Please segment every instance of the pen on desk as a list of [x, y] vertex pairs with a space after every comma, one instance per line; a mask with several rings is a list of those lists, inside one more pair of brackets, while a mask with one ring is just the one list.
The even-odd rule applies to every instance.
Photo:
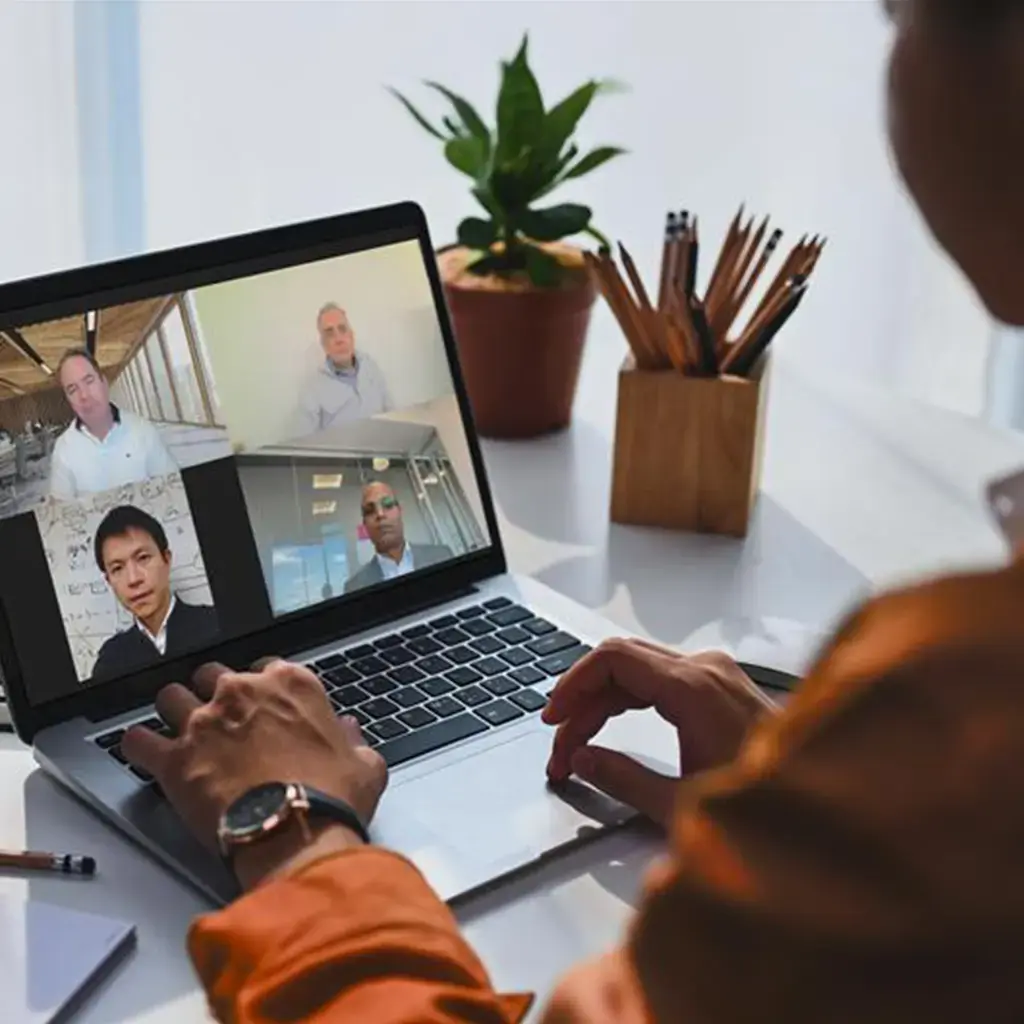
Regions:
[[34, 851], [14, 852], [0, 851], [0, 868], [12, 868], [43, 871], [92, 877], [96, 871], [96, 862], [94, 857], [76, 854], [64, 854]]

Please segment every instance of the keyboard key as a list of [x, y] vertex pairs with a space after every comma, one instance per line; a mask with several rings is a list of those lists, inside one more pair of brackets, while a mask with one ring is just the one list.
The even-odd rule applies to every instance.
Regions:
[[558, 627], [544, 619], [537, 617], [522, 622], [522, 628], [526, 630], [535, 636], [541, 636], [555, 631]]
[[499, 675], [507, 671], [508, 666], [505, 662], [493, 657], [487, 657], [475, 662], [473, 666], [477, 671], [489, 676]]
[[509, 645], [516, 645], [531, 639], [532, 634], [523, 629], [519, 626], [513, 626], [501, 630], [497, 633], [497, 637]]
[[137, 724], [154, 732], [161, 732], [165, 726], [163, 720], [155, 716], [147, 719]]
[[461, 609], [455, 612], [457, 618], [463, 621], [472, 619], [484, 614], [484, 610], [482, 606], [477, 605]]
[[458, 628], [451, 628], [442, 630], [434, 635], [435, 640], [446, 647], [453, 647], [468, 641], [471, 638], [469, 634]]
[[518, 684], [506, 676], [498, 676], [484, 681], [482, 686], [496, 696], [502, 696], [519, 690]]
[[432, 713], [442, 718], [446, 718], [458, 714], [464, 710], [464, 706], [456, 700], [451, 697], [445, 696], [428, 702], [426, 706]]
[[494, 623], [482, 618], [476, 618], [462, 624], [463, 630], [473, 636], [479, 636], [496, 631], [497, 627]]
[[504, 700], [497, 700], [481, 708], [476, 709], [475, 713], [493, 726], [499, 726], [523, 716], [523, 711]]
[[416, 655], [406, 647], [395, 647], [382, 651], [381, 657], [392, 666], [399, 666], [411, 663], [416, 660]]
[[398, 688], [399, 683], [392, 680], [384, 676], [377, 676], [363, 681], [359, 686], [372, 696], [380, 696], [390, 693]]
[[476, 671], [470, 666], [462, 666], [446, 673], [446, 677], [457, 686], [464, 686], [478, 681], [483, 678], [482, 674]]
[[431, 637], [427, 636], [413, 639], [407, 643], [408, 648], [420, 656], [425, 656], [434, 654], [442, 650], [444, 645]]
[[107, 751], [109, 755], [122, 764], [127, 764], [127, 759], [121, 750], [119, 745], [111, 746]]
[[492, 636], [483, 636], [470, 642], [470, 647], [482, 654], [491, 654], [503, 649], [505, 645], [499, 640]]
[[334, 691], [330, 696], [332, 703], [339, 707], [351, 707], [359, 704], [368, 699], [369, 694], [358, 685], [354, 684]]
[[488, 618], [498, 626], [505, 627], [534, 618], [532, 613], [528, 609], [515, 605], [508, 607], [489, 615]]
[[401, 706], [406, 708], [415, 706], [422, 703], [427, 700], [427, 695], [414, 686], [408, 686], [392, 694], [389, 698]]
[[469, 707], [475, 707], [488, 702], [492, 700], [492, 695], [474, 684], [466, 687], [455, 694], [455, 698], [464, 704]]
[[376, 654], [376, 650], [371, 644], [364, 644], [347, 650], [345, 653], [350, 660], [359, 660]]
[[545, 674], [533, 666], [529, 665], [515, 670], [508, 673], [510, 677], [523, 686], [529, 686], [541, 681], [546, 678]]
[[524, 648], [514, 648], [501, 652], [499, 656], [513, 666], [521, 666], [534, 660], [534, 656], [531, 652]]
[[398, 634], [391, 634], [377, 639], [373, 641], [373, 646], [379, 650], [383, 650], [389, 648], [401, 645], [404, 639]]
[[407, 665], [392, 670], [388, 673], [388, 677], [392, 680], [401, 685], [407, 685], [425, 679], [427, 674], [415, 665]]
[[334, 686], [343, 686], [357, 681], [361, 678], [359, 673], [347, 666], [342, 666], [327, 671], [324, 675], [325, 680]]
[[485, 723], [470, 713], [466, 712], [379, 745], [378, 750], [384, 758], [389, 767], [394, 767], [418, 757], [444, 748], [454, 743], [485, 732], [487, 728]]
[[154, 777], [149, 772], [142, 768], [137, 766], [130, 766], [130, 771], [142, 782], [147, 784], [153, 781]]
[[443, 678], [433, 678], [421, 683], [418, 688], [432, 697], [439, 697], [445, 694], [452, 692], [455, 688], [454, 684]]
[[579, 644], [579, 640], [571, 635], [563, 632], [554, 632], [527, 643], [526, 648], [540, 657], [546, 657], [575, 646]]
[[492, 611], [508, 607], [512, 605], [512, 601], [506, 597], [499, 597], [484, 602], [483, 607], [488, 610]]
[[445, 652], [445, 657], [454, 663], [459, 665], [474, 661], [480, 657], [479, 653], [467, 646], [453, 648]]
[[411, 729], [417, 729], [437, 721], [437, 717], [422, 707], [415, 707], [400, 713], [396, 718]]
[[369, 731], [381, 739], [387, 741], [405, 735], [408, 731], [405, 725], [395, 719], [385, 719], [385, 720], [374, 722], [369, 726]]
[[351, 667], [363, 676], [372, 676], [382, 674], [390, 667], [388, 663], [375, 656], [361, 658], [361, 659], [352, 663]]
[[363, 712], [361, 708], [357, 708], [353, 709], [349, 709], [344, 713], [354, 718], [361, 728], [365, 729], [371, 721], [370, 717]]
[[425, 624], [420, 624], [402, 631], [401, 636], [406, 640], [412, 640], [427, 636], [430, 631], [430, 627]]
[[451, 615], [445, 615], [429, 621], [427, 625], [435, 630], [439, 630], [451, 627], [456, 624], [457, 620], [455, 616]]
[[109, 749], [117, 745], [123, 736], [125, 731], [124, 729], [118, 729], [95, 738], [95, 743], [102, 749]]
[[535, 712], [545, 707], [547, 703], [547, 699], [535, 690], [527, 688], [511, 695], [510, 700], [525, 711], [529, 713]]
[[344, 655], [337, 653], [325, 656], [319, 659], [315, 662], [315, 669], [321, 672], [325, 672], [339, 667], [345, 663], [347, 659]]
[[591, 650], [590, 646], [580, 645], [557, 654], [538, 663], [538, 667], [550, 675], [560, 675], [565, 672], [581, 658]]
[[422, 659], [415, 663], [415, 668], [427, 675], [437, 675], [445, 672], [452, 667], [452, 663], [444, 657], [440, 655], [434, 655]]
[[385, 718], [399, 711], [399, 706], [389, 699], [385, 697], [381, 697], [370, 701], [361, 706], [360, 710], [373, 719], [380, 719]]

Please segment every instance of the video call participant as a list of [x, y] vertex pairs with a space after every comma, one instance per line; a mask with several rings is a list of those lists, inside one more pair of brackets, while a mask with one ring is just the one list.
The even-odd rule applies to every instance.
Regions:
[[391, 410], [393, 404], [385, 377], [371, 357], [356, 350], [354, 333], [345, 310], [333, 302], [321, 307], [316, 323], [325, 360], [304, 384], [300, 396], [295, 436], [301, 437], [332, 426], [367, 418]]
[[166, 533], [160, 523], [145, 511], [133, 506], [120, 506], [108, 513], [99, 526], [93, 545], [97, 564], [121, 605], [135, 620], [132, 627], [113, 636], [102, 645], [93, 672], [93, 678], [121, 675], [149, 666], [164, 657], [174, 657], [201, 648], [216, 639], [219, 631], [216, 611], [212, 606], [188, 604], [172, 592], [170, 580], [172, 557]]
[[96, 359], [85, 348], [76, 348], [65, 352], [58, 367], [58, 380], [75, 419], [56, 441], [51, 460], [50, 494], [60, 500], [71, 500], [82, 495], [111, 490], [124, 485], [175, 472], [178, 467], [153, 424], [129, 411], [120, 409], [111, 402], [108, 383]]
[[375, 549], [374, 557], [346, 582], [345, 589], [347, 593], [413, 572], [418, 569], [443, 562], [453, 557], [451, 550], [445, 545], [426, 545], [406, 543], [401, 506], [391, 487], [381, 481], [365, 485], [362, 494], [362, 521]]

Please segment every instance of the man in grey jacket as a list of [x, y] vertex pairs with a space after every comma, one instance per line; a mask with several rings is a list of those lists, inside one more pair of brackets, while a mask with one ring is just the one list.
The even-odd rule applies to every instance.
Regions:
[[375, 549], [374, 557], [346, 581], [345, 592], [349, 593], [453, 558], [451, 550], [445, 545], [414, 545], [406, 542], [401, 506], [391, 487], [383, 482], [373, 482], [364, 486], [362, 494], [362, 520]]
[[317, 327], [325, 359], [304, 384], [300, 396], [294, 437], [303, 437], [332, 426], [367, 418], [392, 409], [393, 405], [387, 383], [381, 370], [369, 356], [356, 350], [354, 333], [345, 310], [333, 302], [323, 306], [317, 315]]

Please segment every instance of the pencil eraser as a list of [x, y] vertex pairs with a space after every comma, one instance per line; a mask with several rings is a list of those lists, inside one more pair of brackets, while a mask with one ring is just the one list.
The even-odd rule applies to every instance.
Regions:
[[83, 856], [81, 862], [82, 874], [86, 876], [94, 876], [96, 869], [96, 862], [94, 858], [90, 856]]

